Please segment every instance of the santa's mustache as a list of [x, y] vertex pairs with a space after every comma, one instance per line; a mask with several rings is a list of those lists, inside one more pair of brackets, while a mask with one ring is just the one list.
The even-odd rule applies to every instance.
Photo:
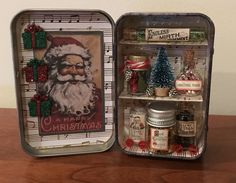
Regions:
[[73, 75], [69, 74], [63, 75], [58, 73], [57, 76], [57, 80], [60, 81], [64, 82], [69, 81], [85, 81], [86, 79], [86, 75], [81, 75], [83, 76], [79, 75]]

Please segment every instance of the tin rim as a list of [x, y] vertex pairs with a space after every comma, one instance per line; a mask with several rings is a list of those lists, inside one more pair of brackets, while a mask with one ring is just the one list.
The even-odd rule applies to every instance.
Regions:
[[175, 125], [176, 123], [175, 119], [173, 119], [166, 121], [168, 120], [162, 120], [161, 122], [161, 120], [157, 122], [155, 122], [153, 123], [148, 117], [147, 122], [147, 124], [154, 127], [171, 127]]

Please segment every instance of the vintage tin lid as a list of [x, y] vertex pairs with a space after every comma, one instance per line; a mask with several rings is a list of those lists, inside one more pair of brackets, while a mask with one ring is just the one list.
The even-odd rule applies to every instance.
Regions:
[[154, 121], [154, 118], [147, 118], [147, 124], [151, 125], [149, 126], [158, 127], [170, 127], [174, 125], [175, 125], [176, 121], [173, 117], [173, 119], [163, 120], [157, 120], [155, 119]]
[[131, 55], [127, 57], [129, 58], [127, 59], [137, 62], [142, 62], [146, 60], [148, 58], [146, 56], [140, 55]]
[[148, 109], [148, 115], [153, 118], [163, 119], [167, 119], [175, 116], [175, 104], [172, 102], [151, 102], [153, 103], [149, 103], [147, 107]]
[[147, 123], [152, 126], [159, 127], [166, 127], [173, 126], [175, 123], [175, 107], [174, 103], [170, 102], [170, 103], [157, 102], [153, 102], [149, 104], [148, 105], [148, 112]]

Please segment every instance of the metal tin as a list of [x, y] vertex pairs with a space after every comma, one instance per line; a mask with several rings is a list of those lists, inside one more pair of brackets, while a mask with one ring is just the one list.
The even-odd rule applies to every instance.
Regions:
[[[36, 157], [91, 153], [105, 151], [113, 145], [116, 136], [118, 143], [127, 154], [189, 160], [199, 158], [205, 150], [206, 146], [207, 128], [209, 105], [214, 36], [214, 24], [206, 15], [195, 13], [128, 13], [120, 17], [115, 26], [111, 17], [102, 11], [84, 10], [27, 10], [16, 15], [11, 24], [16, 94], [22, 147], [27, 152]], [[125, 63], [124, 57], [131, 55], [130, 59], [140, 62], [148, 58], [156, 58], [157, 52], [162, 46], [168, 50], [174, 73], [180, 69], [181, 59], [176, 59], [185, 48], [196, 49], [196, 58], [198, 62], [199, 70], [204, 82], [202, 95], [194, 97], [177, 96], [173, 97], [164, 97], [148, 96], [143, 92], [136, 95], [128, 92], [123, 71]], [[129, 140], [123, 131], [127, 131], [126, 111], [137, 104], [144, 108], [149, 115], [146, 121], [152, 126], [158, 124], [161, 128], [172, 124], [173, 111], [167, 111], [163, 112], [157, 108], [146, 110], [149, 101], [163, 101], [163, 106], [170, 102], [192, 102], [196, 107], [195, 115], [200, 128], [198, 135], [197, 153], [184, 152], [178, 153], [174, 152], [167, 155], [150, 153], [147, 139], [134, 144]], [[99, 97], [93, 97], [93, 102], [80, 108], [80, 110], [75, 110], [69, 106], [75, 100], [59, 103], [55, 102], [55, 97], [50, 96], [50, 92], [43, 90], [51, 84], [43, 85], [44, 78], [51, 79], [52, 75], [45, 75], [47, 68], [52, 73], [58, 76], [75, 70], [79, 73], [86, 71], [89, 78], [87, 85], [93, 84], [100, 89]], [[153, 38], [146, 38], [146, 31], [150, 30], [162, 34], [174, 29], [175, 36], [179, 36], [183, 29], [190, 29], [189, 40], [182, 41], [183, 35], [179, 39], [170, 35], [164, 35], [161, 41], [162, 36], [157, 35]], [[102, 124], [91, 124], [89, 129], [85, 131], [72, 130], [79, 124], [84, 128], [88, 128], [88, 118], [85, 117], [88, 111], [96, 111]], [[68, 118], [59, 117], [60, 124], [52, 128], [46, 125], [58, 121], [54, 118], [47, 118], [55, 114], [55, 107], [61, 108], [57, 112], [63, 111]], [[77, 45], [77, 52], [71, 57], [65, 56], [72, 50], [67, 46], [66, 52], [61, 52], [60, 46], [64, 42]], [[47, 58], [54, 58], [54, 54], [62, 54], [59, 71], [51, 70], [55, 64], [47, 62]], [[36, 68], [29, 65], [34, 64], [42, 66], [45, 61], [48, 67], [40, 67], [40, 75], [35, 75]], [[37, 32], [24, 32], [31, 30], [29, 24], [36, 28]], [[99, 108], [93, 105], [100, 99]], [[147, 88], [146, 93], [152, 94], [151, 88]], [[155, 60], [151, 59], [149, 63], [152, 67]], [[90, 74], [87, 69], [89, 65], [92, 67]], [[77, 83], [71, 80], [72, 87]], [[93, 90], [89, 93], [95, 94], [97, 90]], [[64, 82], [61, 76], [59, 84]], [[65, 38], [61, 38], [51, 39], [56, 36]], [[137, 70], [134, 72], [146, 72], [146, 70], [142, 71]], [[81, 123], [74, 124], [78, 119]], [[96, 50], [92, 51], [91, 44]], [[54, 92], [63, 90], [49, 90]], [[164, 125], [162, 119], [167, 120]], [[88, 61], [93, 58], [93, 63]], [[40, 122], [44, 119], [43, 126]], [[99, 130], [94, 130], [96, 125]], [[78, 56], [82, 57], [83, 63]], [[76, 105], [82, 104], [77, 101]], [[57, 132], [52, 134], [53, 129]], [[45, 32], [50, 35], [46, 37]], [[84, 79], [79, 76], [75, 78]], [[41, 28], [45, 31], [40, 32]], [[67, 123], [72, 124], [68, 127]], [[28, 66], [32, 67], [23, 69]]]
[[155, 102], [153, 102], [148, 105], [147, 125], [148, 124], [150, 129], [149, 131], [150, 151], [154, 153], [159, 153], [159, 152], [163, 153], [167, 153], [167, 154], [172, 152], [171, 147], [173, 143], [173, 134], [174, 130], [173, 126], [176, 124], [175, 115], [175, 109], [173, 104], [169, 103]]

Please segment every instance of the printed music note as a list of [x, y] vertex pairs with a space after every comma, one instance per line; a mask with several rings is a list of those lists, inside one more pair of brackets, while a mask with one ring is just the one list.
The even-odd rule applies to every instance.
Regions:
[[72, 23], [72, 19], [73, 20], [78, 23], [79, 21], [80, 23], [80, 16], [78, 15], [73, 15], [69, 16], [71, 17], [69, 21], [69, 23]]
[[91, 13], [89, 21], [91, 22], [93, 18], [93, 13]]
[[60, 24], [62, 21], [61, 16], [60, 19], [58, 21]]
[[86, 28], [88, 29], [86, 30], [91, 30], [92, 28], [92, 26], [90, 26]]
[[109, 87], [109, 83], [106, 83], [105, 86], [106, 91]]
[[110, 48], [109, 45], [106, 51], [107, 52], [111, 51], [110, 50]]
[[104, 107], [106, 108], [105, 111], [105, 113], [108, 113], [109, 108], [107, 107], [109, 106]]
[[109, 56], [109, 62], [112, 62], [113, 61], [113, 57], [111, 56]]

